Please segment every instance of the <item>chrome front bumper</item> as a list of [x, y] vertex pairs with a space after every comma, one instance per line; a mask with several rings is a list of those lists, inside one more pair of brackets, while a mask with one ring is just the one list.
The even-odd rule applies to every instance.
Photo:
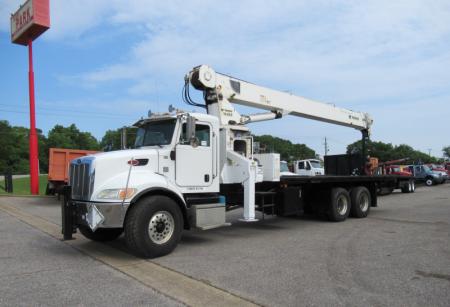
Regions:
[[77, 224], [89, 226], [94, 232], [98, 228], [119, 228], [123, 227], [126, 212], [129, 206], [129, 203], [122, 204], [121, 202], [115, 203], [102, 203], [96, 202], [76, 201], [72, 201], [73, 206], [75, 207], [76, 213], [76, 218]]
[[79, 226], [87, 226], [93, 231], [99, 228], [122, 228], [124, 223], [126, 212], [130, 204], [125, 202], [106, 203], [71, 200], [71, 190], [70, 186], [65, 186], [63, 190], [62, 215], [62, 232], [64, 236], [64, 240], [68, 240], [72, 239], [72, 234], [74, 234]]

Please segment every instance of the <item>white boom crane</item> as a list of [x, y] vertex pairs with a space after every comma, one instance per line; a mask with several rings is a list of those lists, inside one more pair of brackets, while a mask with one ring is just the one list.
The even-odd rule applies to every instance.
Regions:
[[[320, 121], [354, 128], [369, 133], [371, 125], [373, 121], [369, 114], [340, 108], [333, 105], [312, 100], [288, 93], [267, 88], [223, 74], [215, 72], [212, 68], [206, 65], [202, 65], [194, 68], [186, 77], [195, 88], [203, 91], [209, 114], [215, 115], [219, 117], [222, 125], [233, 125], [272, 119], [279, 118], [288, 114]], [[258, 108], [270, 111], [269, 113], [241, 116], [232, 105], [232, 103]]]
[[[221, 129], [221, 148], [225, 150], [226, 154], [221, 156], [220, 166], [221, 174], [221, 183], [242, 183], [244, 187], [244, 221], [255, 221], [255, 184], [258, 180], [257, 175], [257, 166], [253, 158], [252, 138], [248, 129], [245, 124], [253, 122], [275, 119], [288, 114], [353, 128], [362, 131], [363, 157], [365, 156], [365, 143], [369, 135], [371, 125], [373, 121], [369, 114], [340, 108], [330, 104], [323, 103], [288, 93], [267, 88], [223, 74], [215, 72], [212, 68], [206, 65], [200, 65], [192, 69], [185, 77], [185, 101], [189, 104], [196, 106], [206, 107], [208, 114], [217, 116], [223, 129]], [[271, 111], [267, 113], [248, 115], [240, 115], [233, 106], [233, 103]], [[206, 106], [193, 102], [189, 94], [189, 82], [195, 89], [203, 91]]]

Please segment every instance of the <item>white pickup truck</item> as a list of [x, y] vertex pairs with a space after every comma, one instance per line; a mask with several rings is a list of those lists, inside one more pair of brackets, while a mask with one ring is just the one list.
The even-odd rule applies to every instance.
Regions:
[[294, 161], [294, 173], [301, 176], [311, 176], [324, 175], [324, 169], [319, 160], [315, 159], [308, 159], [304, 160], [300, 160]]

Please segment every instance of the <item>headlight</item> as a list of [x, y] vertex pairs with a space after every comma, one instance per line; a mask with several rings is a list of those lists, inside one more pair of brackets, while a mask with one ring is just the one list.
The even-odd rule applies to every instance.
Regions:
[[137, 189], [131, 188], [127, 188], [129, 189], [122, 188], [124, 189], [106, 189], [101, 191], [97, 194], [97, 198], [102, 199], [119, 199], [121, 200], [126, 199], [131, 197], [136, 193]]

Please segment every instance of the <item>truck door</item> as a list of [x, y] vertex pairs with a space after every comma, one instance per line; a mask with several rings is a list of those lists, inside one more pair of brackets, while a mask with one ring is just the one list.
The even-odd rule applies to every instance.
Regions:
[[177, 185], [184, 187], [205, 187], [211, 185], [213, 180], [212, 173], [213, 169], [212, 128], [209, 123], [196, 122], [196, 142], [193, 146], [186, 136], [186, 123], [182, 123], [182, 129], [179, 142], [176, 146], [175, 153], [175, 179]]
[[305, 171], [308, 176], [313, 176], [315, 175], [312, 169], [311, 165], [309, 161], [305, 161], [305, 167], [306, 171]]
[[308, 174], [306, 174], [305, 165], [305, 161], [299, 161], [298, 164], [298, 169], [297, 173], [300, 175], [304, 176]]
[[419, 178], [424, 178], [425, 176], [424, 171], [423, 173], [423, 168], [420, 166], [415, 166], [414, 172], [414, 176], [415, 176]]

